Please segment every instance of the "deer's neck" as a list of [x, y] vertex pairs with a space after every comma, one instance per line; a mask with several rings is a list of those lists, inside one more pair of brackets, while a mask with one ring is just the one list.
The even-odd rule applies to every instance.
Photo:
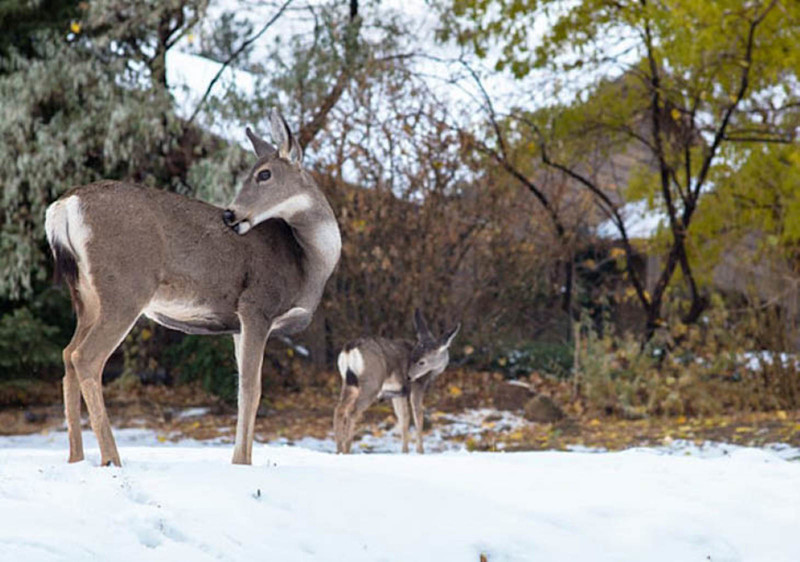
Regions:
[[341, 249], [341, 239], [339, 229], [334, 214], [325, 201], [320, 207], [315, 207], [292, 218], [288, 223], [293, 228], [295, 236], [304, 252], [303, 262], [305, 279], [297, 299], [295, 305], [313, 312], [319, 303], [326, 283], [339, 260]]

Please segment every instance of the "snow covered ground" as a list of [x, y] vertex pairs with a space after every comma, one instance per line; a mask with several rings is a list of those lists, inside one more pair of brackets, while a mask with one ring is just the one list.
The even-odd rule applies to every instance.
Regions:
[[172, 444], [148, 430], [117, 430], [124, 467], [98, 468], [99, 454], [91, 434], [86, 432], [87, 462], [71, 465], [64, 462], [67, 449], [65, 433], [0, 438], [0, 560], [392, 560], [477, 561], [483, 553], [488, 560], [775, 561], [800, 561], [800, 464], [797, 449], [764, 450], [717, 445], [631, 450], [619, 453], [575, 452], [505, 453], [450, 452], [426, 455], [366, 454], [339, 456], [295, 446], [256, 445], [253, 467], [230, 466], [231, 446], [187, 441]]

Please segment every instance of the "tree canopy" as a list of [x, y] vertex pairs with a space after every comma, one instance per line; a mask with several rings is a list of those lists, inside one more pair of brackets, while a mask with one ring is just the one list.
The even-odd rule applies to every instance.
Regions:
[[[544, 107], [532, 107], [522, 98], [507, 115], [497, 115], [489, 103], [491, 121], [506, 120], [514, 123], [513, 141], [526, 147], [544, 166], [558, 170], [592, 194], [598, 207], [616, 227], [630, 262], [633, 253], [625, 222], [624, 202], [643, 200], [664, 215], [667, 227], [661, 272], [651, 288], [632, 267], [626, 273], [647, 316], [648, 335], [660, 322], [664, 295], [679, 270], [692, 303], [683, 320], [694, 323], [707, 304], [693, 272], [692, 225], [696, 213], [702, 212], [701, 201], [733, 176], [721, 170], [736, 170], [751, 158], [762, 159], [770, 144], [794, 144], [798, 121], [800, 56], [795, 46], [800, 40], [800, 4], [780, 0], [703, 2], [680, 0], [662, 2], [587, 0], [566, 4], [554, 1], [508, 2], [457, 1], [444, 5], [446, 15], [439, 37], [453, 40], [491, 62], [497, 71], [509, 70], [521, 84], [541, 76], [558, 77], [553, 99]], [[618, 184], [608, 168], [612, 153], [634, 151], [637, 163]], [[498, 137], [496, 147], [502, 151], [504, 140]]]

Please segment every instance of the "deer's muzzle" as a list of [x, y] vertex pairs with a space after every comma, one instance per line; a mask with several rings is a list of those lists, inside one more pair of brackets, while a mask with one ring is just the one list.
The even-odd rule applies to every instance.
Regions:
[[250, 230], [251, 226], [249, 220], [237, 220], [234, 212], [227, 208], [223, 213], [223, 222], [237, 234], [243, 235]]

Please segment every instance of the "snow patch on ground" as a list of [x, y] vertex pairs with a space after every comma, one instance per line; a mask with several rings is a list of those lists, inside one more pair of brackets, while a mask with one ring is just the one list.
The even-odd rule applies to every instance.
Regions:
[[194, 442], [164, 443], [152, 430], [116, 430], [124, 467], [100, 469], [95, 440], [86, 432], [87, 462], [68, 465], [65, 433], [0, 438], [0, 560], [256, 560], [477, 560], [482, 552], [491, 560], [633, 560], [794, 561], [800, 559], [800, 542], [795, 539], [800, 518], [800, 463], [783, 460], [788, 448], [769, 450], [708, 444], [696, 448], [679, 442], [666, 448], [634, 449], [618, 453], [541, 452], [533, 453], [482, 453], [450, 452], [420, 456], [385, 454], [339, 456], [297, 447], [256, 444], [253, 467], [229, 465], [233, 447]]
[[[424, 438], [425, 452], [467, 451], [467, 447], [465, 441], [469, 438], [477, 438], [486, 433], [510, 432], [530, 424], [524, 418], [511, 412], [486, 409], [475, 409], [453, 414], [437, 412], [430, 416], [432, 427], [426, 431]], [[353, 445], [353, 453], [400, 453], [402, 449], [402, 441], [400, 427], [394, 424], [391, 428], [373, 433], [361, 433]], [[325, 439], [309, 437], [293, 441], [286, 438], [279, 439], [272, 444], [297, 446], [316, 451], [332, 453], [337, 450], [332, 435]], [[414, 449], [415, 429], [411, 427], [411, 448]]]
[[[800, 461], [800, 449], [785, 443], [772, 443], [760, 448], [747, 447], [733, 444], [710, 441], [706, 441], [698, 444], [690, 440], [676, 439], [665, 445], [650, 447], [633, 447], [628, 451], [647, 451], [655, 454], [675, 456], [689, 456], [708, 459], [730, 456], [742, 450], [758, 450], [768, 452], [785, 461]], [[601, 447], [590, 447], [579, 445], [570, 445], [565, 448], [570, 452], [585, 453], [607, 453], [608, 449]]]

